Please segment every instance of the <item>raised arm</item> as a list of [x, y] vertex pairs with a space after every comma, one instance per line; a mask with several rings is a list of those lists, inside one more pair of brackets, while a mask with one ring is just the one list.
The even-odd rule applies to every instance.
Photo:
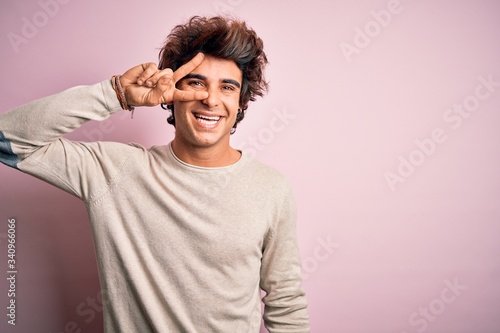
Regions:
[[[72, 131], [90, 120], [103, 121], [113, 113], [122, 109], [119, 97], [110, 79], [94, 85], [75, 87], [54, 95], [37, 100], [0, 115], [0, 162], [43, 179], [79, 197], [89, 197], [88, 186], [83, 184], [85, 177], [95, 172], [87, 181], [105, 182], [105, 177], [110, 177], [112, 170], [102, 170], [104, 160], [114, 163], [110, 168], [117, 168], [126, 156], [118, 151], [129, 147], [119, 147], [115, 144], [91, 143], [80, 143], [62, 139], [63, 135]], [[119, 77], [127, 105], [138, 106], [153, 106], [163, 103], [170, 103], [176, 100], [205, 99], [207, 93], [200, 91], [184, 91], [176, 89], [175, 83], [199, 65], [203, 59], [203, 54], [199, 54], [190, 61], [173, 73], [170, 69], [160, 70], [152, 63], [135, 66]], [[114, 149], [106, 149], [112, 144]]]
[[[118, 95], [109, 79], [96, 85], [75, 87], [60, 93], [32, 102], [0, 115], [0, 162], [16, 168], [18, 163], [38, 149], [51, 143], [90, 120], [105, 120], [114, 112], [121, 110]], [[161, 103], [170, 103], [174, 101], [200, 100], [207, 97], [207, 92], [201, 91], [186, 91], [180, 90], [175, 87], [176, 82], [192, 71], [203, 61], [204, 55], [200, 53], [173, 73], [171, 69], [159, 70], [154, 63], [141, 64], [130, 69], [119, 78], [126, 98], [126, 103], [131, 106], [155, 106]]]

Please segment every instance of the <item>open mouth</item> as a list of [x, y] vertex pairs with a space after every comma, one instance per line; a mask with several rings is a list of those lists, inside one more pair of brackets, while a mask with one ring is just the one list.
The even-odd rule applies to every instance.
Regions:
[[194, 112], [194, 117], [196, 118], [199, 123], [205, 126], [213, 126], [217, 124], [222, 117], [220, 116], [208, 116], [195, 113]]

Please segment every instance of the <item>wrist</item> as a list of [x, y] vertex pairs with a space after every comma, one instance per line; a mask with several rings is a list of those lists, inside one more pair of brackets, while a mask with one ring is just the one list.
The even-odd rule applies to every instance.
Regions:
[[120, 81], [121, 75], [116, 75], [111, 78], [111, 82], [121, 107], [123, 110], [127, 110], [132, 112], [132, 119], [133, 117], [134, 107], [128, 104], [126, 99], [125, 92], [122, 86]]

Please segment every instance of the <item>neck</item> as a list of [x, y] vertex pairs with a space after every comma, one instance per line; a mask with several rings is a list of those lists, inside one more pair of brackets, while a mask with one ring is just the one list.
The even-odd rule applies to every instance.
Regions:
[[241, 158], [241, 153], [229, 146], [229, 143], [221, 147], [221, 145], [216, 145], [211, 147], [191, 146], [187, 146], [180, 141], [182, 140], [174, 139], [171, 144], [174, 153], [179, 159], [188, 164], [203, 167], [222, 167], [231, 165], [237, 162]]

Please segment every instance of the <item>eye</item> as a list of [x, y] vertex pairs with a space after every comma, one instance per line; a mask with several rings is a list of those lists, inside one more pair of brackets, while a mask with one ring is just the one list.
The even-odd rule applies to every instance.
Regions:
[[235, 89], [236, 88], [230, 85], [226, 85], [222, 87], [222, 90], [229, 91], [234, 91]]
[[189, 81], [188, 84], [190, 86], [202, 87], [203, 85], [203, 83], [199, 81], [193, 80], [191, 81]]
[[193, 90], [201, 90], [205, 89], [205, 86], [203, 82], [199, 80], [193, 79], [189, 80], [187, 80], [183, 82], [184, 87], [188, 87]]

